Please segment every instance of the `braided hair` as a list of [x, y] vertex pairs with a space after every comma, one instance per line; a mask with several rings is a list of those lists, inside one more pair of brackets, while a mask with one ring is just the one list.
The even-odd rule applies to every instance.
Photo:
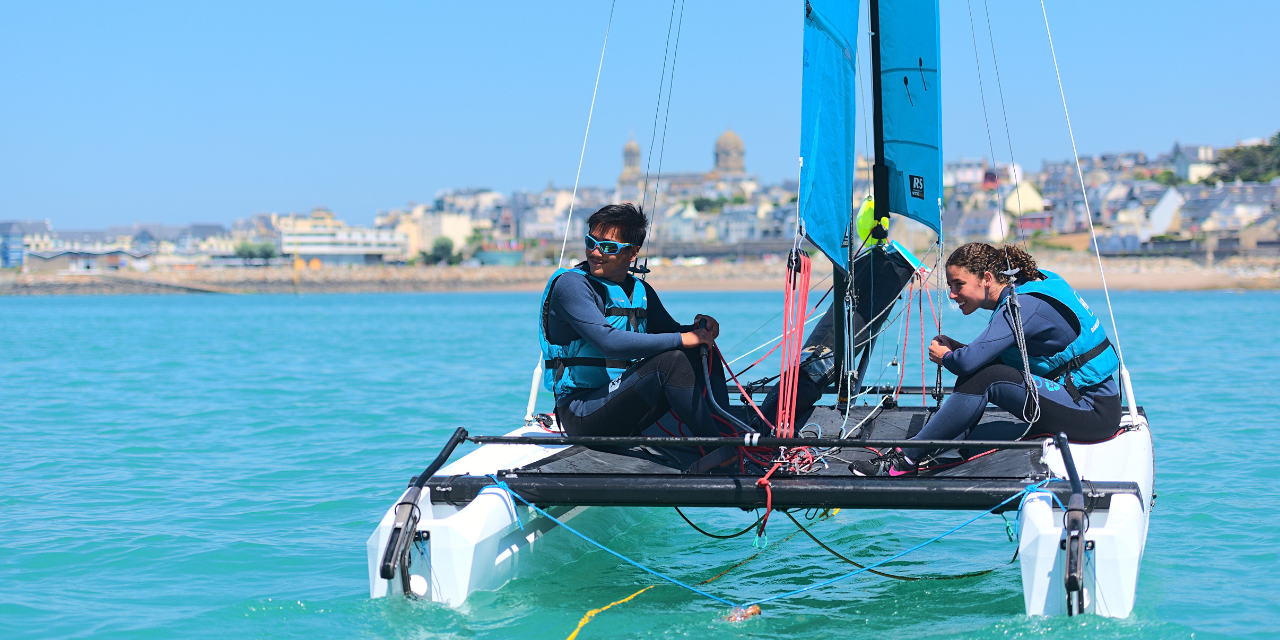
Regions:
[[1034, 257], [1016, 245], [1007, 245], [1000, 249], [987, 243], [965, 243], [951, 253], [946, 262], [947, 267], [955, 266], [963, 268], [979, 277], [988, 272], [992, 273], [997, 283], [1008, 284], [1011, 277], [1004, 274], [1010, 263], [1017, 271], [1015, 285], [1034, 280], [1042, 280], [1046, 278], [1038, 269]]

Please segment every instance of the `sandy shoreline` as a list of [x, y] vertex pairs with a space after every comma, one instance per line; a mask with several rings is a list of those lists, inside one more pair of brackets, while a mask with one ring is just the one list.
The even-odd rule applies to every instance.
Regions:
[[[296, 274], [289, 268], [256, 268], [77, 275], [41, 274], [0, 274], [0, 295], [119, 295], [124, 294], [261, 293], [471, 292], [540, 291], [553, 270], [550, 266], [494, 267], [426, 267], [304, 270]], [[1280, 289], [1280, 258], [1230, 258], [1208, 266], [1183, 258], [1104, 258], [1107, 285], [1114, 290]], [[660, 290], [687, 291], [779, 291], [783, 285], [785, 265], [780, 261], [725, 262], [700, 265], [664, 265], [655, 267], [647, 280]], [[1041, 256], [1041, 266], [1059, 273], [1078, 289], [1101, 289], [1102, 283], [1095, 258], [1088, 254], [1063, 252]], [[815, 260], [812, 278], [815, 283], [831, 274], [830, 265], [824, 260]]]

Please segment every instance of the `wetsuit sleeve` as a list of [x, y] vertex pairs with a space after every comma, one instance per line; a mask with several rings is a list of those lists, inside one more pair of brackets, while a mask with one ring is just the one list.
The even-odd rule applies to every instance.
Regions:
[[692, 331], [693, 326], [681, 325], [670, 315], [661, 302], [655, 290], [643, 281], [638, 281], [646, 288], [647, 302], [647, 320], [648, 332], [652, 334], [673, 333], [680, 333]]
[[572, 331], [598, 349], [606, 358], [624, 360], [646, 358], [662, 352], [680, 348], [681, 340], [678, 333], [640, 333], [616, 329], [608, 323], [603, 313], [603, 302], [584, 277], [568, 273], [558, 279], [552, 292], [549, 307], [552, 322], [561, 321]]
[[947, 353], [943, 359], [943, 366], [949, 371], [958, 376], [970, 375], [998, 358], [1000, 353], [1016, 343], [1009, 323], [997, 320], [990, 323], [982, 333], [966, 346]]
[[[1058, 311], [1047, 303], [1031, 295], [1018, 295], [1029, 355], [1045, 356], [1060, 352], [1076, 338], [1076, 333]], [[1001, 316], [994, 319], [974, 341], [965, 347], [950, 352], [943, 358], [943, 365], [950, 371], [959, 376], [971, 374], [997, 359], [1004, 350], [1016, 345], [1012, 317], [1006, 305], [1002, 305], [997, 312]]]

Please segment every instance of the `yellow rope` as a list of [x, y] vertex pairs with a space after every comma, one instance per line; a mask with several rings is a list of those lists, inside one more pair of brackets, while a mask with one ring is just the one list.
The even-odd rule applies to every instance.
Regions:
[[615, 605], [624, 603], [636, 597], [642, 593], [658, 585], [651, 585], [640, 590], [621, 600], [613, 602], [603, 607], [588, 611], [579, 622], [577, 628], [568, 636], [567, 640], [574, 640], [583, 627], [597, 614]]
[[[651, 585], [621, 600], [613, 602], [603, 607], [588, 611], [580, 621], [576, 629], [565, 640], [575, 640], [578, 634], [590, 621], [595, 615], [613, 606], [627, 602], [658, 585]], [[719, 574], [697, 584], [706, 584], [715, 580], [758, 557], [760, 553], [758, 552], [745, 560], [733, 565]], [[840, 509], [836, 508], [823, 511], [817, 520], [825, 520], [839, 513]], [[786, 542], [802, 531], [797, 530], [782, 540], [779, 544]], [[760, 613], [757, 606], [755, 614]]]

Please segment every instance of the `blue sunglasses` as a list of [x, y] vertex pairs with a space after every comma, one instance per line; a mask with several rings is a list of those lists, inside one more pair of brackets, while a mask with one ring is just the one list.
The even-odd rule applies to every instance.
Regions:
[[606, 240], [599, 240], [595, 238], [590, 234], [585, 235], [585, 246], [588, 253], [597, 248], [605, 255], [614, 255], [620, 252], [624, 248], [633, 246], [632, 244]]

